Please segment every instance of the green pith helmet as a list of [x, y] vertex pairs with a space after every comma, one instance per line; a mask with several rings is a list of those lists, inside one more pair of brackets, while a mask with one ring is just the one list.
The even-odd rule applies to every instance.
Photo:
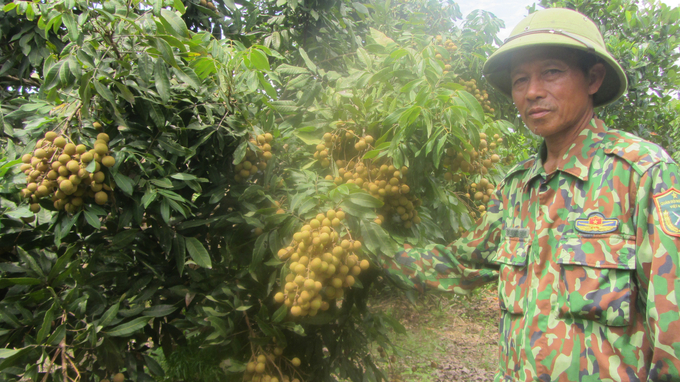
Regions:
[[529, 15], [516, 26], [500, 48], [488, 58], [484, 66], [483, 73], [488, 82], [507, 96], [511, 97], [510, 61], [512, 54], [518, 52], [527, 47], [540, 46], [555, 46], [571, 48], [580, 50], [596, 55], [606, 68], [606, 74], [602, 85], [594, 97], [594, 106], [602, 106], [617, 100], [627, 89], [627, 80], [623, 69], [607, 51], [603, 38], [595, 24], [587, 17], [575, 11], [561, 8], [551, 8], [542, 10]]

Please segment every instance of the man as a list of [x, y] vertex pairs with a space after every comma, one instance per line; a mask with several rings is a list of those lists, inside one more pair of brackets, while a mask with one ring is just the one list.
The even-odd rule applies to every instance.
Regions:
[[527, 128], [545, 139], [538, 153], [510, 171], [498, 188], [477, 228], [449, 246], [434, 245], [423, 249], [406, 248], [386, 264], [389, 274], [409, 286], [464, 293], [484, 283], [498, 280], [500, 308], [500, 359], [496, 381], [657, 381], [680, 380], [680, 314], [678, 309], [680, 274], [678, 251], [680, 244], [680, 196], [677, 165], [661, 148], [627, 133], [610, 129], [594, 116], [594, 107], [608, 104], [624, 93], [627, 85], [624, 72], [607, 51], [597, 26], [582, 14], [566, 9], [545, 9], [525, 18], [486, 63], [483, 71], [489, 83], [512, 98]]

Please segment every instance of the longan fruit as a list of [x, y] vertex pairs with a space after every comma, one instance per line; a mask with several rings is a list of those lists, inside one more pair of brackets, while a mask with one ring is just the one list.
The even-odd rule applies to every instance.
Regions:
[[301, 362], [299, 358], [295, 357], [291, 360], [291, 362], [295, 367], [299, 367], [301, 364]]
[[115, 158], [112, 156], [107, 155], [102, 158], [101, 162], [104, 166], [109, 167], [113, 167], [115, 164]]
[[76, 154], [76, 146], [72, 143], [68, 143], [64, 146], [63, 151], [64, 153], [69, 155], [73, 155]]
[[66, 139], [62, 137], [56, 137], [53, 142], [55, 146], [60, 147], [58, 148], [63, 148], [67, 143]]
[[96, 143], [94, 147], [95, 153], [100, 155], [101, 156], [105, 155], [107, 154], [109, 150], [107, 145], [102, 143]]
[[95, 201], [98, 205], [104, 205], [108, 200], [108, 194], [104, 191], [100, 191], [96, 193], [94, 197]]
[[123, 382], [125, 381], [125, 377], [123, 373], [116, 373], [113, 378], [113, 382]]

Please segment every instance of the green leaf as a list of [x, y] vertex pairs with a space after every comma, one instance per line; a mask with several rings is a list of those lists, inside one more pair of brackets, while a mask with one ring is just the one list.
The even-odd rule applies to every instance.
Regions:
[[119, 325], [107, 332], [105, 332], [108, 336], [113, 337], [122, 337], [127, 336], [147, 326], [150, 319], [149, 317], [139, 317], [137, 318]]
[[186, 237], [185, 240], [186, 245], [186, 249], [189, 253], [189, 254], [196, 264], [204, 268], [212, 269], [212, 263], [209, 255], [207, 251], [201, 242], [197, 239], [193, 237]]
[[101, 227], [101, 223], [99, 217], [94, 213], [90, 211], [86, 210], [85, 209], [84, 213], [86, 220], [90, 225], [96, 229], [100, 229]]
[[113, 178], [117, 186], [127, 195], [131, 196], [133, 192], [134, 182], [129, 177], [117, 172], [113, 172]]
[[160, 305], [156, 305], [143, 311], [142, 313], [144, 316], [155, 317], [163, 317], [168, 315], [178, 309], [176, 306], [167, 304], [162, 304]]
[[186, 247], [185, 240], [184, 236], [178, 234], [174, 239], [173, 237], [173, 243], [172, 250], [174, 254], [176, 267], [180, 276], [182, 275], [185, 264], [186, 258]]
[[[129, 89], [128, 87], [119, 82], [115, 82], [115, 84], [118, 89], [120, 93], [127, 102], [133, 105], [134, 105], [135, 101], [134, 95], [133, 94]], [[90, 163], [94, 163], [94, 160], [93, 162]]]
[[28, 353], [35, 349], [33, 346], [30, 346], [19, 349], [8, 349], [6, 348], [0, 349], [0, 359], [3, 359], [0, 362], [0, 371], [4, 370], [12, 366], [24, 356]]
[[319, 134], [314, 134], [305, 132], [295, 131], [294, 134], [307, 145], [318, 145], [318, 144], [323, 142], [323, 140], [317, 136]]
[[317, 68], [315, 64], [311, 61], [306, 52], [302, 47], [299, 47], [299, 52], [309, 70], [315, 73], [317, 72]]
[[284, 304], [283, 304], [276, 310], [272, 317], [272, 321], [276, 323], [280, 322], [284, 320], [288, 313], [288, 307]]
[[355, 8], [357, 12], [367, 15], [369, 15], [369, 13], [368, 9], [364, 4], [357, 2], [353, 2], [352, 4], [354, 8]]
[[173, 3], [175, 9], [177, 9], [183, 16], [186, 12], [186, 9], [182, 1], [183, 0], [174, 0]]
[[118, 249], [123, 248], [132, 243], [137, 235], [138, 231], [137, 229], [128, 229], [120, 232], [113, 237], [112, 242], [112, 249]]
[[353, 203], [360, 206], [370, 208], [377, 208], [382, 207], [384, 203], [378, 199], [364, 192], [355, 192], [357, 193], [350, 194], [347, 199]]
[[249, 57], [254, 67], [259, 70], [265, 70], [269, 71], [270, 67], [268, 59], [266, 55], [261, 51], [257, 49], [251, 49]]
[[164, 62], [161, 60], [157, 60], [154, 67], [154, 74], [155, 86], [158, 93], [162, 100], [163, 104], [167, 104], [169, 100], [171, 94], [169, 78], [168, 72]]
[[0, 290], [14, 285], [37, 285], [41, 283], [41, 279], [33, 278], [24, 277], [20, 278], [4, 278], [0, 279]]
[[66, 325], [62, 324], [55, 329], [50, 336], [47, 341], [48, 346], [49, 345], [58, 345], [64, 339], [66, 332]]
[[99, 321], [99, 326], [100, 324], [103, 328], [109, 325], [116, 317], [118, 313], [119, 309], [119, 303], [121, 302], [117, 302], [117, 303], [113, 305], [106, 310], [102, 316]]
[[382, 32], [378, 30], [371, 27], [370, 30], [371, 37], [379, 44], [383, 46], [386, 46], [393, 43], [395, 41], [388, 37]]
[[98, 94], [110, 103], [113, 106], [114, 110], [117, 106], [116, 100], [113, 94], [109, 88], [103, 85], [98, 81], [96, 80], [92, 80], [92, 82]]
[[160, 14], [160, 18], [165, 21], [170, 25], [172, 29], [178, 37], [183, 37], [187, 38], [191, 36], [184, 21], [172, 11], [165, 9], [161, 9]]
[[55, 314], [59, 306], [57, 301], [54, 301], [51, 307], [47, 311], [44, 316], [42, 325], [39, 330], [36, 339], [36, 343], [42, 343], [51, 329]]

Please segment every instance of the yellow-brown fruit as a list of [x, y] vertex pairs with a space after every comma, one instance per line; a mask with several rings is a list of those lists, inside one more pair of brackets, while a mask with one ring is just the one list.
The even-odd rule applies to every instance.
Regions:
[[282, 303], [284, 301], [285, 297], [283, 293], [281, 292], [279, 292], [275, 294], [274, 298], [275, 302], [280, 303]]
[[92, 179], [97, 183], [102, 183], [105, 179], [105, 175], [103, 172], [99, 171], [100, 172], [95, 172]]
[[364, 259], [359, 264], [359, 265], [362, 270], [367, 270], [370, 266], [370, 265], [369, 261]]
[[98, 140], [102, 140], [106, 142], [109, 142], [110, 138], [108, 134], [104, 133], [99, 133], [96, 138]]
[[52, 142], [56, 137], [57, 139], [58, 134], [52, 131], [50, 131], [45, 134], [45, 140]]
[[64, 146], [63, 151], [64, 153], [69, 155], [73, 155], [76, 154], [76, 145], [72, 143], [68, 143]]
[[256, 364], [255, 371], [256, 373], [261, 374], [265, 372], [266, 366], [264, 362], [259, 362]]
[[45, 149], [39, 148], [40, 149], [36, 149], [34, 152], [35, 157], [41, 159], [46, 157], [47, 155], [47, 153]]
[[94, 197], [95, 201], [98, 205], [104, 205], [108, 200], [108, 194], [104, 191], [100, 191], [96, 193]]
[[74, 160], [70, 160], [70, 161], [66, 163], [66, 167], [70, 172], [75, 174], [76, 172], [77, 174], [80, 169], [80, 163]]
[[65, 165], [66, 164], [71, 160], [71, 156], [66, 154], [61, 154], [60, 156], [59, 154], [58, 161], [61, 163]]
[[80, 159], [83, 163], [87, 163], [91, 162], [94, 158], [93, 154], [89, 152], [84, 152], [83, 154], [82, 152]]
[[474, 194], [474, 200], [481, 200], [483, 198], [484, 194], [483, 192], [479, 191]]
[[125, 381], [125, 377], [124, 374], [120, 373], [116, 373], [113, 378], [113, 382], [123, 382]]
[[66, 144], [67, 142], [65, 138], [61, 137], [56, 137], [53, 142], [56, 147], [63, 148]]
[[37, 213], [39, 212], [41, 207], [40, 206], [38, 203], [32, 203], [29, 208], [33, 213]]
[[95, 153], [100, 155], [101, 156], [102, 156], [107, 154], [109, 150], [107, 145], [102, 143], [95, 144], [95, 148], [94, 146]]
[[63, 191], [66, 195], [70, 195], [71, 194], [75, 191], [75, 187], [70, 180], [63, 180], [59, 185], [60, 190]]
[[294, 306], [292, 307], [291, 307], [290, 311], [293, 316], [296, 317], [300, 316], [302, 314], [302, 310], [300, 306]]
[[30, 164], [33, 157], [30, 153], [29, 153], [22, 155], [22, 162], [26, 164]]
[[106, 155], [108, 156], [104, 156], [101, 161], [102, 165], [106, 166], [107, 167], [113, 167], [115, 164], [115, 158], [112, 156]]
[[299, 358], [295, 357], [291, 360], [291, 362], [295, 367], [299, 367], [301, 364], [301, 362]]

